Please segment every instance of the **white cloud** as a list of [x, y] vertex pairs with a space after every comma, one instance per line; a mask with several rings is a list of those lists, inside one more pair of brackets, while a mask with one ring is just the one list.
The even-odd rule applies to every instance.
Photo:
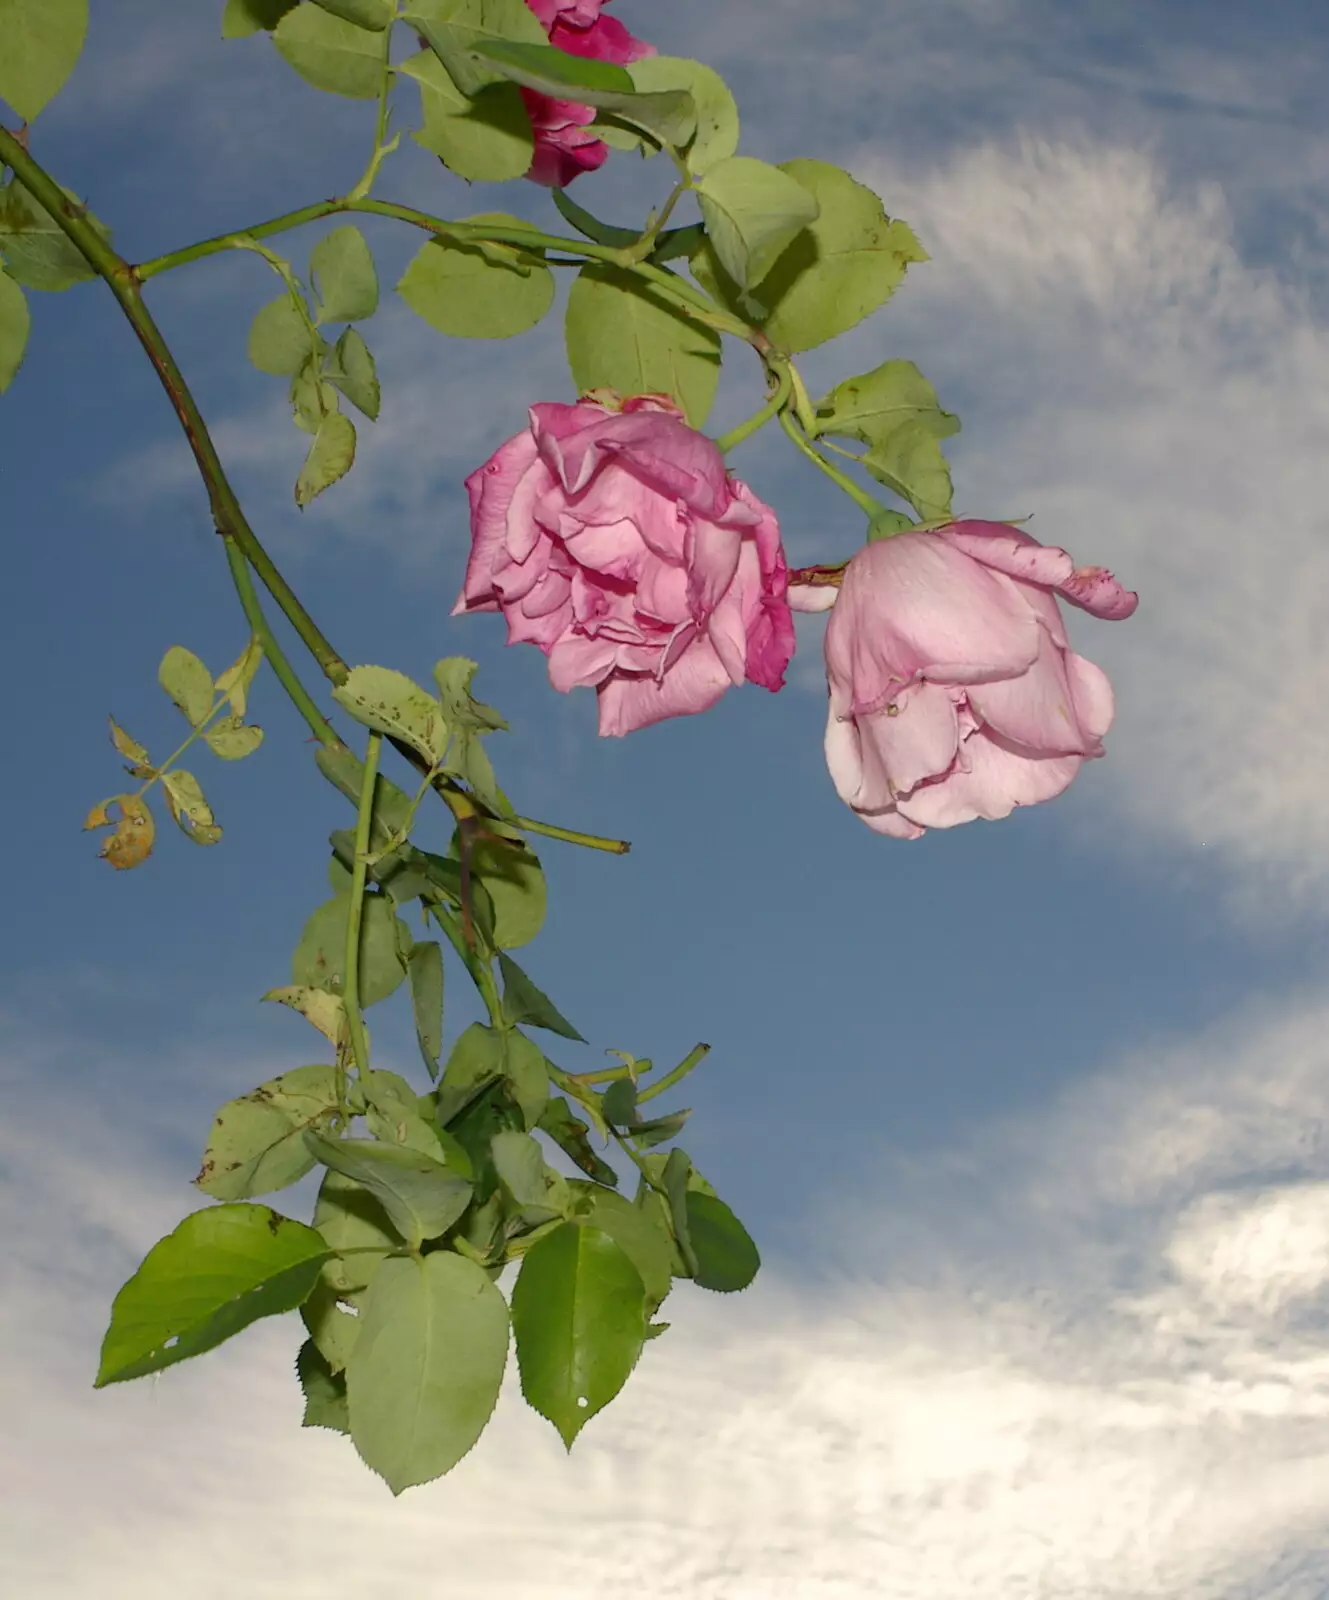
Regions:
[[588, 1429], [570, 1459], [510, 1386], [491, 1432], [451, 1477], [392, 1501], [339, 1437], [299, 1430], [293, 1324], [260, 1325], [226, 1348], [150, 1381], [93, 1394], [88, 1387], [108, 1295], [171, 1216], [164, 1164], [134, 1147], [107, 1154], [100, 1106], [64, 1113], [57, 1142], [37, 1061], [17, 1070], [6, 1103], [28, 1108], [1, 1133], [10, 1213], [28, 1221], [3, 1247], [5, 1331], [9, 1449], [25, 1468], [0, 1511], [7, 1525], [0, 1571], [24, 1596], [172, 1597], [432, 1594], [540, 1600], [650, 1593], [700, 1600], [964, 1600], [1048, 1593], [1091, 1600], [1315, 1600], [1329, 1583], [1329, 1363], [1322, 1332], [1329, 1305], [1329, 1154], [1316, 1132], [1329, 1105], [1329, 1007], [1295, 998], [1281, 1015], [1253, 1014], [1194, 1044], [1154, 1049], [1075, 1089], [1031, 1123], [994, 1126], [960, 1149], [930, 1151], [882, 1173], [846, 1216], [844, 1192], [828, 1196], [813, 1231], [840, 1240], [852, 1278], [805, 1281], [776, 1275], [741, 1299], [678, 1293], [669, 1337], [649, 1349], [623, 1397]]
[[934, 257], [881, 326], [894, 351], [902, 339], [970, 424], [957, 449], [958, 506], [972, 514], [1036, 515], [1030, 531], [1047, 542], [1065, 543], [1080, 561], [1109, 563], [1142, 597], [1139, 614], [1127, 624], [1078, 628], [1083, 649], [1111, 670], [1121, 698], [1108, 760], [1090, 778], [1140, 834], [1161, 844], [1221, 851], [1249, 908], [1313, 908], [1329, 879], [1329, 725], [1319, 712], [1324, 664], [1323, 596], [1329, 592], [1329, 516], [1324, 509], [1322, 460], [1329, 435], [1329, 332], [1305, 284], [1244, 260], [1221, 186], [1174, 184], [1159, 158], [1142, 149], [1028, 137], [1015, 143], [986, 143], [931, 171], [896, 171], [877, 160], [874, 178], [892, 207], [915, 223]]

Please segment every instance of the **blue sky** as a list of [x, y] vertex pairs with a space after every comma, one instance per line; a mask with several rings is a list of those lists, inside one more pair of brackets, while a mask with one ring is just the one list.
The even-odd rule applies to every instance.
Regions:
[[[760, 1240], [767, 1268], [740, 1300], [677, 1292], [671, 1330], [568, 1459], [512, 1391], [483, 1442], [452, 1477], [393, 1502], [336, 1437], [298, 1429], [294, 1325], [272, 1324], [153, 1383], [90, 1391], [108, 1300], [151, 1242], [197, 1202], [188, 1180], [215, 1105], [302, 1058], [300, 1024], [259, 1005], [324, 888], [325, 833], [349, 820], [269, 680], [254, 707], [270, 738], [252, 762], [207, 773], [226, 841], [207, 852], [167, 835], [147, 869], [113, 877], [77, 824], [117, 781], [107, 711], [157, 750], [176, 730], [152, 679], [165, 646], [182, 641], [220, 668], [244, 634], [176, 424], [108, 296], [94, 286], [38, 301], [32, 351], [2, 413], [11, 606], [0, 649], [10, 697], [9, 864], [0, 1186], [22, 1224], [0, 1249], [8, 1425], [21, 1482], [6, 1498], [0, 1576], [33, 1597], [429, 1593], [447, 1540], [449, 1597], [638, 1593], [723, 1600], [1057, 1596], [1310, 1600], [1329, 1587], [1329, 1188], [1325, 893], [1329, 880], [1323, 597], [1329, 590], [1323, 482], [1329, 387], [1324, 82], [1329, 27], [1304, 4], [1070, 7], [1006, 0], [928, 6], [617, 0], [617, 15], [664, 51], [708, 59], [731, 78], [751, 154], [837, 160], [874, 185], [933, 253], [881, 316], [806, 362], [814, 389], [893, 355], [916, 359], [966, 425], [953, 450], [960, 510], [1034, 519], [1031, 532], [1114, 569], [1142, 598], [1129, 624], [1072, 619], [1078, 646], [1112, 673], [1120, 703], [1108, 753], [1057, 803], [904, 844], [875, 837], [837, 802], [822, 762], [819, 623], [809, 621], [785, 692], [738, 691], [708, 715], [599, 743], [589, 696], [554, 696], [535, 651], [503, 649], [497, 621], [449, 618], [466, 551], [462, 476], [519, 426], [530, 400], [568, 398], [556, 317], [510, 345], [446, 344], [388, 303], [367, 330], [384, 375], [384, 413], [350, 479], [301, 517], [289, 500], [301, 446], [272, 381], [246, 367], [244, 331], [273, 286], [259, 261], [227, 256], [159, 281], [151, 300], [211, 421], [257, 528], [344, 655], [425, 675], [440, 654], [469, 653], [514, 730], [499, 773], [529, 813], [633, 840], [625, 861], [549, 846], [553, 912], [526, 965], [594, 1044], [671, 1058], [706, 1038], [714, 1053], [691, 1083], [688, 1149]], [[140, 258], [344, 188], [364, 161], [369, 110], [301, 87], [262, 39], [223, 46], [212, 9], [123, 0], [97, 8], [87, 55], [33, 146]], [[841, 560], [862, 535], [854, 508], [805, 473], [777, 433], [744, 445], [733, 464], [778, 510], [795, 560]], [[470, 193], [414, 149], [390, 167], [380, 192], [445, 213], [549, 207], [533, 187]], [[622, 157], [574, 193], [606, 217], [643, 212], [661, 177]], [[753, 409], [757, 379], [733, 351], [714, 430]], [[330, 1510], [346, 1538], [334, 1579], [310, 1566]], [[375, 1033], [388, 1064], [413, 1073], [411, 1041], [386, 1022]], [[373, 229], [384, 282], [415, 243]], [[518, 1480], [525, 1510], [503, 1538], [492, 1505]]]

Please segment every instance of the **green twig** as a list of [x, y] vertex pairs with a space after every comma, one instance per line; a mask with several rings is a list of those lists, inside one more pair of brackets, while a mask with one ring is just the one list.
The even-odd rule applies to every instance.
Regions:
[[794, 444], [808, 459], [846, 494], [871, 518], [886, 510], [884, 506], [846, 474], [820, 454], [805, 437], [786, 411], [781, 411], [778, 416], [782, 428]]
[[519, 816], [513, 819], [512, 825], [522, 831], [533, 833], [602, 852], [622, 855], [630, 852], [631, 846], [629, 841], [598, 836]]
[[254, 589], [248, 564], [235, 541], [224, 535], [223, 543], [228, 563], [240, 603], [252, 632], [260, 640], [264, 655], [288, 697], [320, 743], [329, 746], [339, 744], [339, 737], [294, 671], [272, 631]]
[[789, 401], [793, 386], [793, 373], [792, 362], [782, 361], [773, 368], [775, 387], [765, 404], [753, 415], [727, 433], [717, 438], [715, 442], [721, 454], [725, 454], [759, 431], [769, 421], [784, 410]]
[[358, 804], [347, 933], [344, 959], [342, 992], [352, 1056], [362, 1085], [367, 1083], [370, 1058], [359, 993], [360, 948], [374, 798], [382, 739], [379, 732], [370, 732], [362, 774], [361, 790]]
[[400, 142], [400, 134], [395, 135], [390, 142], [386, 138], [390, 112], [390, 96], [393, 83], [393, 71], [391, 63], [391, 44], [399, 9], [394, 0], [392, 12], [383, 29], [382, 68], [378, 97], [374, 147], [365, 171], [348, 195], [348, 199], [359, 200], [368, 196], [384, 160], [397, 149]]
[[711, 1045], [699, 1042], [679, 1065], [648, 1088], [638, 1094], [636, 1102], [640, 1105], [673, 1087], [689, 1074], [710, 1053]]
[[500, 242], [538, 251], [556, 251], [571, 259], [565, 264], [580, 266], [587, 259], [602, 261], [643, 277], [664, 297], [686, 314], [718, 330], [762, 347], [767, 341], [762, 333], [719, 307], [713, 300], [678, 276], [649, 262], [625, 262], [622, 248], [550, 234], [525, 223], [460, 222], [447, 220], [394, 202], [344, 196], [307, 206], [245, 229], [232, 231], [151, 259], [131, 269], [140, 284], [162, 272], [241, 246], [241, 241], [262, 239], [337, 214], [352, 212], [384, 216], [459, 242]]

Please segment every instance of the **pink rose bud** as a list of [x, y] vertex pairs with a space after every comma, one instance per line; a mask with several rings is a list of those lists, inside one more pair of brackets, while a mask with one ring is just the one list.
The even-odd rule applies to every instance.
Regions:
[[467, 478], [473, 543], [462, 592], [453, 613], [502, 610], [510, 643], [533, 642], [548, 656], [550, 682], [561, 692], [583, 684], [597, 689], [600, 735], [620, 735], [667, 718], [707, 710], [731, 686], [750, 681], [778, 691], [794, 647], [793, 623], [786, 597], [787, 569], [775, 514], [728, 473], [715, 442], [686, 425], [672, 401], [658, 395], [625, 400], [621, 412], [597, 403], [540, 403], [529, 409], [530, 425]]
[[850, 560], [828, 622], [825, 645], [830, 704], [824, 749], [839, 796], [875, 831], [897, 838], [918, 838], [929, 828], [1006, 817], [1014, 808], [1055, 798], [1069, 786], [1085, 759], [1100, 756], [1115, 711], [1112, 689], [1102, 670], [1070, 649], [1056, 595], [1104, 619], [1124, 620], [1139, 601], [1102, 567], [1075, 568], [1071, 556], [1005, 524], [964, 520], [931, 532], [908, 532], [865, 546]]
[[[594, 108], [575, 102], [553, 99], [532, 90], [521, 90], [531, 121], [536, 144], [528, 177], [548, 187], [565, 187], [581, 173], [599, 168], [608, 157], [608, 146], [587, 130], [595, 115]], [[601, 6], [608, 0], [527, 0], [527, 5], [548, 33], [551, 44], [570, 54], [623, 65], [655, 53], [654, 47], [636, 39], [618, 20], [601, 15]]]

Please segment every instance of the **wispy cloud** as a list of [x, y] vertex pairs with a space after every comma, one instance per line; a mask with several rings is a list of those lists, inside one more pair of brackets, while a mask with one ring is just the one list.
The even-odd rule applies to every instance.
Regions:
[[1093, 779], [1137, 838], [1217, 852], [1232, 867], [1247, 910], [1314, 906], [1329, 878], [1329, 732], [1319, 714], [1323, 595], [1329, 591], [1329, 523], [1323, 506], [1322, 455], [1329, 432], [1329, 332], [1305, 281], [1245, 259], [1222, 187], [1174, 182], [1158, 156], [1135, 146], [1028, 138], [982, 144], [937, 167], [911, 171], [876, 158], [876, 182], [925, 237], [935, 260], [915, 277], [890, 333], [913, 353], [974, 423], [957, 447], [958, 505], [971, 513], [1036, 516], [1030, 530], [1046, 542], [1065, 543], [1080, 560], [1107, 563], [1143, 595], [1139, 616], [1120, 628], [1080, 627], [1081, 648], [1110, 668], [1121, 697], [1109, 758]]
[[[171, 1216], [164, 1166], [148, 1149], [107, 1152], [95, 1103], [48, 1133], [37, 1060], [15, 1070], [30, 1119], [3, 1132], [9, 1210], [28, 1219], [3, 1252], [6, 1369], [26, 1374], [7, 1399], [8, 1432], [25, 1470], [0, 1513], [9, 1523], [0, 1567], [24, 1595], [199, 1596], [391, 1595], [442, 1581], [461, 1600], [497, 1591], [521, 1600], [639, 1593], [721, 1600], [1065, 1596], [1314, 1600], [1329, 1582], [1329, 1365], [1321, 1336], [1329, 1301], [1329, 1151], [1319, 1132], [1329, 1101], [1329, 1011], [1319, 999], [1293, 999], [1279, 1012], [1249, 1013], [1211, 1038], [1145, 1052], [1075, 1089], [1033, 1122], [994, 1126], [966, 1143], [887, 1168], [846, 1213], [844, 1194], [827, 1194], [815, 1227], [844, 1253], [822, 1281], [772, 1280], [738, 1300], [678, 1291], [670, 1336], [649, 1349], [623, 1397], [590, 1427], [569, 1458], [510, 1385], [491, 1433], [451, 1477], [392, 1502], [339, 1437], [299, 1430], [290, 1325], [261, 1325], [224, 1350], [144, 1383], [93, 1395], [87, 1388], [108, 1295]], [[324, 1563], [334, 1527], [335, 1579]]]

